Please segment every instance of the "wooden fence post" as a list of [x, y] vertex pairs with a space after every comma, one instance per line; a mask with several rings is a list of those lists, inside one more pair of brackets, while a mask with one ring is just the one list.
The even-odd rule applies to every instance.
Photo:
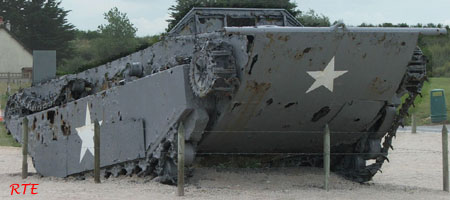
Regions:
[[7, 91], [6, 91], [8, 96], [9, 94], [10, 96], [10, 79], [11, 79], [10, 75], [11, 77], [10, 72], [8, 72], [7, 75]]
[[448, 150], [448, 131], [446, 127], [445, 123], [444, 123], [442, 131], [442, 144], [443, 162], [443, 190], [449, 192], [449, 169]]
[[100, 126], [98, 120], [96, 119], [94, 123], [95, 123], [94, 128], [94, 179], [95, 183], [100, 183]]
[[330, 132], [328, 124], [326, 124], [324, 134], [324, 151], [323, 165], [325, 173], [324, 188], [327, 191], [329, 191], [329, 185], [328, 187], [329, 182], [330, 170]]
[[28, 119], [25, 117], [24, 116], [22, 123], [22, 153], [23, 157], [22, 166], [22, 179], [26, 179], [28, 176], [28, 165], [27, 161], [28, 149]]
[[178, 190], [177, 195], [180, 196], [184, 196], [184, 163], [185, 155], [184, 157], [185, 144], [185, 140], [183, 123], [181, 122], [180, 122], [178, 130], [178, 173], [177, 186]]

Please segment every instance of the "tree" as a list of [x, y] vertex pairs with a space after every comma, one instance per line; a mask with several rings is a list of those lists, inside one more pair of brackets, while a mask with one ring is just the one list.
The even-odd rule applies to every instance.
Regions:
[[103, 58], [107, 58], [135, 48], [137, 46], [136, 35], [137, 30], [128, 18], [126, 14], [119, 11], [118, 8], [114, 7], [106, 13], [104, 13], [104, 17], [108, 22], [108, 24], [101, 25], [98, 27], [98, 31], [100, 34], [100, 38], [97, 43], [98, 55]]
[[168, 31], [174, 27], [193, 7], [229, 7], [252, 8], [281, 8], [285, 9], [294, 16], [300, 15], [300, 11], [296, 9], [297, 5], [289, 0], [177, 0], [175, 5], [169, 7], [171, 19], [167, 20], [169, 23], [167, 30]]
[[11, 31], [16, 36], [29, 48], [33, 50], [56, 50], [57, 52], [58, 63], [65, 58], [70, 57], [72, 50], [69, 45], [69, 41], [74, 40], [74, 26], [67, 21], [66, 17], [69, 12], [59, 7], [61, 2], [54, 0], [35, 0], [31, 1], [25, 0], [2, 0], [0, 3], [0, 10], [5, 20], [9, 20], [12, 26]]
[[309, 27], [326, 27], [331, 25], [331, 24], [328, 17], [327, 17], [322, 14], [321, 15], [317, 14], [314, 10], [309, 10], [308, 12], [299, 14], [298, 18], [297, 18], [302, 24], [303, 25]]

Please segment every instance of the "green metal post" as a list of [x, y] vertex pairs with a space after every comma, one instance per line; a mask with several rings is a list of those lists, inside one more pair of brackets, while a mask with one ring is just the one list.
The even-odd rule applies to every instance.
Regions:
[[185, 140], [183, 123], [181, 121], [178, 130], [178, 176], [177, 184], [178, 190], [178, 196], [184, 196], [184, 166], [185, 152], [184, 154], [185, 146]]
[[28, 175], [28, 165], [27, 161], [28, 149], [28, 120], [25, 116], [23, 119], [22, 126], [22, 153], [23, 157], [22, 168], [22, 179], [26, 179]]
[[324, 187], [326, 191], [329, 191], [328, 182], [329, 184], [330, 168], [330, 132], [328, 124], [326, 124], [324, 134], [324, 160], [323, 164], [324, 166], [325, 176]]

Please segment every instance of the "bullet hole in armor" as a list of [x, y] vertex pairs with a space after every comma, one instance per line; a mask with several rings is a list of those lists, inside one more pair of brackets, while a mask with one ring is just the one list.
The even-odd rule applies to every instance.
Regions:
[[311, 120], [312, 122], [316, 122], [317, 121], [328, 114], [330, 112], [330, 108], [327, 106], [324, 107], [319, 110], [319, 111], [314, 114], [312, 119]]
[[248, 40], [247, 47], [247, 53], [249, 53], [253, 46], [254, 38], [255, 37], [251, 35], [247, 35], [247, 42]]
[[307, 47], [309, 48], [305, 48], [303, 51], [303, 54], [309, 53], [312, 48], [311, 47]]
[[53, 141], [57, 141], [57, 136], [55, 132], [53, 130], [52, 135], [52, 139]]
[[47, 120], [49, 120], [52, 125], [54, 123], [55, 111], [48, 111], [47, 114]]
[[231, 111], [233, 111], [233, 110], [241, 105], [241, 103], [237, 103], [239, 102], [235, 103], [234, 104]]
[[251, 75], [253, 68], [258, 59], [258, 55], [255, 55], [252, 60], [252, 61], [249, 72], [247, 73], [250, 75]]
[[273, 102], [273, 98], [270, 98], [270, 99], [266, 101], [266, 103], [268, 106], [272, 104]]
[[298, 104], [298, 102], [291, 102], [287, 104], [283, 107], [286, 108], [287, 108], [293, 105]]
[[289, 125], [283, 125], [282, 128], [289, 128], [291, 126]]
[[35, 130], [36, 129], [36, 125], [37, 121], [36, 117], [34, 117], [32, 126], [32, 130]]

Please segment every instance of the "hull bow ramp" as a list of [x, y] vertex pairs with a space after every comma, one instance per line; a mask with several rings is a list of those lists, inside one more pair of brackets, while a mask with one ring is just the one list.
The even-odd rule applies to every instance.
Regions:
[[[310, 154], [298, 160], [321, 160], [323, 127], [328, 124], [331, 130], [332, 169], [361, 183], [370, 180], [386, 160], [391, 141], [426, 79], [426, 59], [416, 45], [419, 34], [430, 35], [446, 34], [446, 29], [390, 28], [364, 28], [346, 27], [342, 24], [324, 28], [304, 27], [283, 9], [225, 9], [193, 8], [165, 38], [148, 48], [81, 73], [61, 77], [20, 91], [9, 98], [5, 114], [7, 129], [21, 143], [22, 119], [29, 118], [29, 151], [37, 172], [45, 176], [65, 177], [93, 171], [93, 120], [101, 121], [101, 167], [105, 176], [127, 174], [156, 175], [161, 182], [176, 183], [176, 137], [179, 123], [183, 122], [186, 135], [186, 165], [192, 164], [196, 154], [240, 154], [289, 153]], [[400, 101], [406, 95], [406, 101]]]

